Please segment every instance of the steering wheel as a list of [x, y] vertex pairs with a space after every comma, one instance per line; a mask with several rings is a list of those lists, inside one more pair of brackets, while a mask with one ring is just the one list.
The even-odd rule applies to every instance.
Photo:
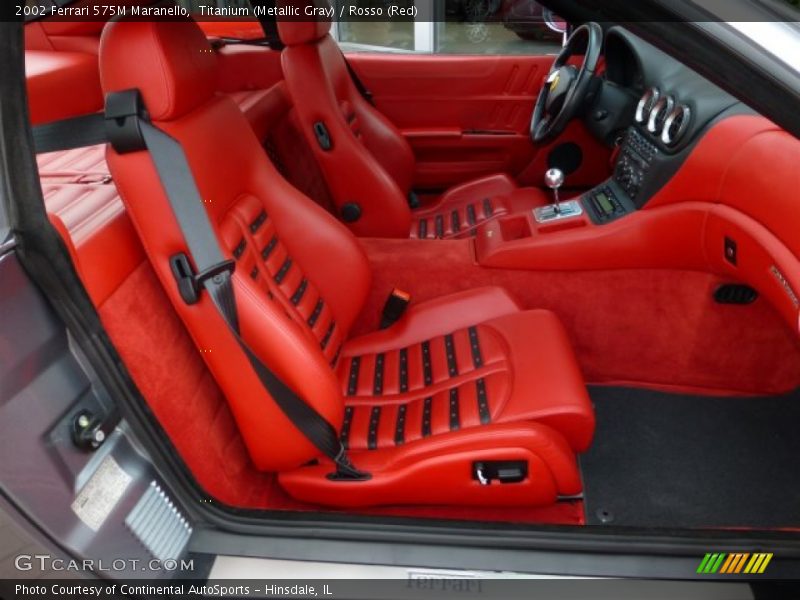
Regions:
[[[594, 22], [588, 22], [574, 31], [555, 60], [544, 85], [538, 97], [532, 116], [530, 127], [530, 133], [533, 143], [541, 145], [551, 141], [561, 134], [571, 119], [575, 117], [585, 101], [590, 89], [590, 83], [596, 69], [602, 47], [603, 31], [600, 25]], [[570, 58], [577, 53], [585, 54], [580, 68], [568, 63]]]

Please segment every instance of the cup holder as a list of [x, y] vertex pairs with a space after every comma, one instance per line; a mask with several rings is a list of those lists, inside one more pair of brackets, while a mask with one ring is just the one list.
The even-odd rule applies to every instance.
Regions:
[[504, 241], [512, 241], [532, 237], [532, 232], [530, 222], [526, 215], [519, 215], [508, 218], [499, 219], [499, 225], [501, 236]]

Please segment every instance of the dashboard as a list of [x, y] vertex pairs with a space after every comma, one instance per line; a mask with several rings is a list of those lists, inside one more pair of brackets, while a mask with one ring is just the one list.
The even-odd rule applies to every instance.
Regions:
[[704, 133], [716, 122], [728, 116], [750, 112], [744, 105], [697, 73], [637, 36], [619, 27], [611, 27], [605, 35], [605, 69], [586, 117], [586, 124], [597, 137], [618, 146], [619, 150], [611, 181], [586, 195], [595, 223], [608, 222], [644, 206], [675, 174]]
[[618, 147], [612, 177], [582, 196], [581, 201], [594, 225], [603, 227], [583, 236], [580, 228], [561, 235], [560, 244], [548, 244], [547, 253], [539, 247], [535, 258], [548, 264], [567, 254], [576, 265], [602, 264], [603, 268], [657, 265], [711, 271], [726, 279], [751, 286], [777, 309], [794, 332], [800, 332], [800, 240], [797, 234], [797, 191], [800, 187], [800, 171], [796, 168], [800, 140], [679, 62], [623, 28], [613, 27], [607, 31], [605, 42], [606, 66], [583, 120], [597, 137]]

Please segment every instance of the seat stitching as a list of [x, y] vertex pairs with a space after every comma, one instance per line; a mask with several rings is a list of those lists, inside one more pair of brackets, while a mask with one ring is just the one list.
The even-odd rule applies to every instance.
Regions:
[[472, 371], [427, 387], [421, 388], [408, 392], [383, 395], [379, 397], [372, 395], [359, 395], [347, 396], [345, 400], [348, 405], [361, 406], [371, 406], [377, 403], [384, 405], [394, 405], [417, 401], [428, 396], [432, 396], [451, 389], [455, 387], [459, 387], [489, 376], [509, 373], [510, 370], [507, 359], [487, 365], [479, 370]]

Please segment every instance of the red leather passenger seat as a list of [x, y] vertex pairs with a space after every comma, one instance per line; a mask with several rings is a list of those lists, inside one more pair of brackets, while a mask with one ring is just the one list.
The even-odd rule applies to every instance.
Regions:
[[[380, 237], [411, 237], [427, 239], [454, 237], [472, 234], [477, 226], [489, 219], [513, 211], [528, 209], [546, 204], [549, 200], [541, 190], [530, 188], [515, 194], [517, 186], [507, 174], [492, 175], [449, 188], [431, 204], [412, 211], [407, 200], [412, 189], [415, 159], [410, 145], [396, 127], [361, 95], [354, 83], [340, 49], [329, 34], [330, 23], [326, 21], [278, 21], [278, 31], [286, 47], [282, 54], [284, 76], [301, 124], [301, 128], [321, 167], [339, 215], [347, 204], [357, 204], [361, 210], [361, 218], [347, 224], [358, 235]], [[324, 148], [317, 140], [318, 127], [324, 127], [330, 138], [330, 148]], [[286, 0], [288, 4], [300, 5], [313, 4], [313, 0]]]
[[[261, 470], [278, 471], [281, 485], [298, 500], [337, 506], [363, 506], [381, 504], [545, 505], [582, 490], [575, 454], [588, 447], [594, 428], [593, 411], [564, 330], [552, 312], [521, 310], [502, 288], [487, 288], [469, 291], [414, 306], [391, 328], [353, 339], [348, 333], [364, 304], [372, 276], [359, 241], [333, 217], [285, 181], [260, 149], [259, 140], [231, 98], [214, 94], [215, 57], [195, 23], [119, 22], [108, 25], [101, 42], [101, 76], [105, 92], [139, 89], [154, 124], [182, 143], [210, 220], [227, 255], [237, 261], [233, 281], [242, 334], [249, 346], [281, 379], [341, 432], [356, 466], [372, 475], [365, 481], [331, 481], [331, 465], [282, 412], [263, 387], [242, 351], [206, 294], [193, 306], [182, 301], [170, 270], [169, 257], [187, 248], [149, 155], [142, 151], [121, 155], [109, 150], [109, 166], [148, 256], [166, 292], [228, 400], [253, 462]], [[475, 465], [509, 463], [528, 469], [519, 482], [480, 484]]]

